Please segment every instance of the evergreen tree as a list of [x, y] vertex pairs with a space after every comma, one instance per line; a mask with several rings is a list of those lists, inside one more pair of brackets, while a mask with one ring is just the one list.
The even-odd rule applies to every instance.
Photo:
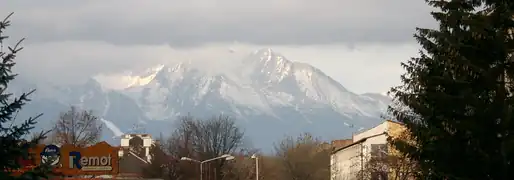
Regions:
[[0, 23], [0, 45], [2, 45], [0, 49], [0, 56], [1, 60], [0, 65], [0, 165], [2, 169], [0, 172], [0, 179], [4, 180], [13, 179], [38, 179], [44, 177], [49, 172], [50, 168], [44, 165], [25, 173], [20, 176], [14, 176], [7, 170], [19, 169], [20, 165], [19, 158], [27, 158], [29, 155], [28, 149], [36, 145], [38, 141], [44, 138], [44, 133], [43, 133], [29, 141], [24, 140], [25, 135], [30, 135], [30, 130], [33, 129], [36, 122], [36, 118], [31, 118], [20, 123], [15, 122], [15, 115], [29, 99], [27, 98], [32, 92], [22, 94], [18, 97], [13, 97], [7, 90], [9, 83], [15, 78], [16, 74], [13, 74], [11, 70], [15, 64], [14, 60], [18, 52], [23, 49], [19, 45], [23, 39], [18, 42], [15, 46], [5, 48], [8, 50], [4, 51], [4, 42], [8, 37], [3, 35], [3, 33], [10, 24], [9, 18], [12, 14], [12, 13]]
[[421, 169], [422, 179], [476, 179], [480, 180], [493, 179], [497, 180], [514, 179], [514, 74], [513, 52], [514, 48], [513, 30], [514, 0], [433, 0], [426, 3], [439, 10], [431, 13], [440, 26], [437, 30], [418, 28], [415, 37], [422, 47], [420, 55], [402, 64], [406, 72], [402, 77], [403, 85], [392, 88], [391, 92], [396, 103], [389, 108], [389, 112], [399, 121], [405, 123], [411, 134], [415, 144], [399, 141], [394, 141], [397, 148], [419, 163]]

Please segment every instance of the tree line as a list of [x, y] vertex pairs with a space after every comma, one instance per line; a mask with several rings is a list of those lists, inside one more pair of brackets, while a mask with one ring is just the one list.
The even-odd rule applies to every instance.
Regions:
[[[221, 115], [206, 119], [199, 119], [192, 116], [185, 116], [180, 118], [170, 136], [166, 138], [161, 137], [151, 149], [152, 160], [149, 166], [145, 167], [143, 175], [148, 178], [179, 179], [198, 179], [201, 173], [205, 179], [216, 179], [247, 180], [256, 178], [256, 161], [250, 157], [255, 154], [259, 159], [259, 175], [260, 179], [322, 180], [329, 179], [330, 169], [330, 148], [324, 148], [323, 142], [307, 133], [294, 137], [287, 137], [276, 143], [273, 155], [265, 155], [260, 153], [258, 149], [245, 146], [245, 134], [236, 124], [236, 120], [226, 116]], [[236, 158], [228, 161], [222, 159], [205, 163], [203, 172], [200, 172], [199, 163], [181, 160], [182, 156], [202, 161], [208, 159], [219, 157], [228, 153]]]
[[[224, 115], [214, 116], [207, 119], [201, 119], [188, 115], [179, 118], [170, 129], [174, 129], [168, 134], [162, 134], [152, 146], [150, 150], [151, 161], [146, 165], [139, 167], [131, 164], [132, 168], [141, 168], [143, 177], [150, 178], [159, 178], [172, 180], [177, 179], [198, 179], [200, 174], [207, 179], [232, 180], [247, 180], [256, 178], [256, 161], [250, 157], [257, 154], [259, 160], [260, 179], [324, 180], [330, 177], [330, 153], [332, 149], [319, 139], [307, 133], [301, 134], [297, 137], [287, 136], [277, 142], [272, 155], [264, 155], [257, 149], [247, 146], [245, 141], [249, 139], [241, 128], [236, 125], [237, 120]], [[50, 144], [70, 144], [80, 147], [85, 147], [96, 143], [101, 140], [102, 125], [98, 124], [100, 119], [91, 111], [83, 110], [72, 106], [68, 111], [61, 113], [53, 128], [45, 133], [46, 137], [40, 139], [39, 143]], [[197, 162], [180, 160], [185, 157], [200, 161], [218, 157], [226, 154], [234, 156], [234, 160], [226, 161], [222, 159], [210, 162], [204, 164], [204, 169], [201, 173]], [[145, 159], [142, 139], [135, 137], [130, 142], [131, 149], [138, 157]]]

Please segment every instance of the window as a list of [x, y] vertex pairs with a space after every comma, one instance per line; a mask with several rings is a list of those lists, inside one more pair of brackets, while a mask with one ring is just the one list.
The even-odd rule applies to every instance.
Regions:
[[387, 155], [387, 144], [372, 144], [371, 147], [371, 153], [372, 157], [385, 158]]
[[371, 173], [371, 180], [387, 180], [388, 176], [388, 172], [386, 163], [388, 154], [387, 149], [387, 144], [372, 144], [371, 147], [371, 158], [372, 158], [374, 162], [372, 162], [374, 167], [372, 172]]

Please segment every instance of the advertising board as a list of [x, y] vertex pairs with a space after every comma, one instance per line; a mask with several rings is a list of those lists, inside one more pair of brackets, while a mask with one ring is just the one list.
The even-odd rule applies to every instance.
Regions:
[[[88, 147], [82, 148], [71, 145], [64, 145], [60, 147], [53, 145], [39, 145], [30, 152], [35, 155], [31, 158], [34, 160], [34, 165], [26, 163], [32, 167], [39, 165], [42, 163], [47, 163], [54, 167], [54, 172], [58, 174], [69, 176], [80, 175], [114, 175], [118, 174], [119, 166], [118, 148], [111, 146], [105, 142], [100, 142], [96, 144]], [[21, 169], [23, 171], [29, 169], [29, 166]]]

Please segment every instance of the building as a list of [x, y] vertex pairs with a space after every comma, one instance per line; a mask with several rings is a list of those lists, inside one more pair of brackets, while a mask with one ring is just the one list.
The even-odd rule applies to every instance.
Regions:
[[[155, 142], [150, 134], [124, 134], [126, 135], [122, 135], [121, 140], [120, 147], [119, 156], [122, 157], [127, 153], [131, 153], [134, 154], [134, 150], [130, 148], [132, 147], [137, 146], [142, 146], [144, 154], [141, 158], [145, 161], [150, 162], [151, 161], [150, 150], [151, 147]], [[140, 155], [135, 156], [140, 158]]]
[[[388, 120], [370, 129], [357, 134], [353, 135], [352, 139], [352, 143], [333, 150], [331, 157], [331, 180], [344, 180], [367, 179], [386, 179], [390, 174], [373, 174], [365, 175], [365, 168], [367, 168], [366, 164], [371, 157], [378, 157], [388, 155], [394, 152], [388, 144], [387, 139], [391, 136], [395, 137], [401, 134], [406, 129], [403, 125], [397, 122]], [[389, 172], [387, 169], [382, 172]], [[381, 167], [385, 169], [390, 167]]]
[[115, 178], [142, 178], [143, 173], [143, 169], [149, 165], [152, 158], [150, 154], [150, 148], [155, 142], [150, 134], [126, 134], [121, 136], [120, 143], [120, 149], [118, 153], [120, 158], [119, 163], [119, 173]]

